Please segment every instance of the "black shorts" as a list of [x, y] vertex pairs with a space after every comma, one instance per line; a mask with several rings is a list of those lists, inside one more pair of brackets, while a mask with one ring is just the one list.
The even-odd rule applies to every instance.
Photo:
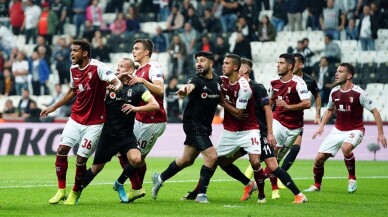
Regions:
[[193, 147], [200, 151], [203, 151], [207, 149], [208, 148], [213, 146], [212, 142], [209, 137], [210, 135], [209, 133], [203, 130], [189, 127], [183, 126], [184, 131], [186, 135], [186, 138], [184, 142], [185, 145], [188, 145]]
[[139, 149], [138, 146], [136, 138], [133, 134], [125, 137], [116, 137], [102, 133], [99, 140], [96, 151], [94, 159], [93, 164], [99, 164], [106, 163], [110, 161], [112, 157], [119, 153], [123, 156], [126, 156], [128, 151], [131, 149], [135, 149], [135, 148]]
[[[262, 162], [267, 159], [271, 157], [275, 157], [274, 152], [274, 151], [273, 147], [269, 144], [268, 143], [267, 139], [263, 137], [260, 138], [261, 144], [261, 149], [260, 162]], [[240, 148], [240, 153], [241, 151], [242, 156], [248, 153], [242, 148]]]

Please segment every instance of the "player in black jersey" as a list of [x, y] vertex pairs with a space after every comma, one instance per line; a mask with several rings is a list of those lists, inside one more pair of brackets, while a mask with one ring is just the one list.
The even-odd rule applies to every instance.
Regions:
[[[133, 129], [136, 111], [155, 111], [159, 109], [159, 105], [153, 96], [143, 84], [128, 85], [132, 73], [135, 69], [134, 62], [128, 58], [124, 58], [119, 61], [117, 71], [117, 75], [124, 85], [119, 94], [109, 90], [105, 100], [107, 115], [107, 120], [104, 125], [96, 151], [93, 164], [87, 171], [83, 180], [82, 187], [84, 189], [104, 167], [106, 163], [110, 161], [112, 157], [119, 153], [123, 156], [127, 156], [129, 163], [124, 169], [122, 174], [113, 186], [116, 191], [118, 191], [120, 200], [125, 203], [129, 202], [123, 186], [124, 181], [140, 166], [141, 160], [141, 155], [136, 138], [133, 133]], [[147, 102], [144, 106], [139, 106], [141, 101]]]
[[158, 192], [162, 185], [162, 183], [172, 177], [184, 168], [192, 165], [200, 152], [205, 160], [200, 172], [199, 191], [195, 201], [201, 203], [208, 203], [206, 192], [210, 179], [213, 175], [217, 165], [217, 153], [209, 137], [212, 132], [212, 128], [211, 124], [217, 107], [220, 101], [220, 86], [221, 80], [219, 76], [215, 74], [213, 69], [214, 57], [213, 53], [200, 51], [195, 54], [197, 74], [188, 80], [188, 83], [178, 90], [177, 94], [182, 98], [188, 95], [189, 99], [188, 103], [183, 114], [183, 127], [186, 137], [184, 150], [182, 156], [171, 162], [167, 169], [160, 174], [155, 173], [152, 178], [153, 180], [152, 197], [156, 200]]
[[[282, 182], [288, 183], [287, 187], [292, 191], [295, 197], [294, 203], [302, 203], [307, 201], [307, 199], [299, 190], [287, 172], [280, 168], [274, 155], [273, 145], [276, 145], [276, 141], [272, 131], [272, 111], [269, 102], [268, 93], [263, 85], [249, 79], [249, 75], [252, 70], [252, 61], [242, 57], [239, 74], [248, 80], [254, 97], [255, 109], [257, 120], [260, 126], [261, 150], [260, 161], [264, 161], [270, 171], [267, 171], [277, 175]], [[255, 179], [259, 180], [259, 186], [256, 186], [248, 177], [243, 174], [237, 166], [232, 163], [236, 160], [247, 153], [242, 149], [237, 152], [220, 166], [226, 173], [240, 182], [245, 185], [244, 192], [241, 201], [248, 200], [253, 192], [259, 188], [258, 203], [265, 203], [266, 201], [264, 191], [264, 180], [265, 178], [264, 173], [255, 173]], [[184, 197], [182, 199], [190, 200], [194, 199], [198, 191], [197, 187], [196, 189], [190, 192]]]

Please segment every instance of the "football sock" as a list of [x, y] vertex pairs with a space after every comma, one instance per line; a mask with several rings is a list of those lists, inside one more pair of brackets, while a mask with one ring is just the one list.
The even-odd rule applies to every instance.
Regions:
[[274, 190], [278, 189], [277, 181], [277, 177], [274, 173], [270, 173], [269, 175], [270, 183], [271, 181], [272, 190]]
[[81, 190], [87, 187], [94, 178], [95, 176], [92, 171], [90, 167], [85, 173], [82, 184], [81, 185]]
[[355, 171], [355, 157], [353, 153], [352, 153], [348, 156], [344, 157], [344, 161], [347, 168], [349, 174], [348, 177], [350, 179], [356, 180]]
[[68, 160], [67, 155], [61, 155], [57, 154], [55, 163], [56, 169], [56, 173], [58, 181], [58, 188], [61, 189], [65, 189], [66, 187], [66, 177], [68, 166]]
[[124, 184], [124, 183], [128, 177], [131, 177], [134, 173], [135, 175], [136, 170], [135, 166], [134, 168], [130, 163], [128, 163], [123, 170], [122, 174], [120, 176], [117, 181], [118, 181], [119, 184]]
[[122, 168], [124, 169], [127, 164], [129, 163], [127, 157], [122, 155], [118, 155], [120, 156], [117, 156], [119, 160], [119, 162]]
[[204, 165], [202, 165], [202, 167], [200, 171], [200, 175], [199, 184], [198, 194], [206, 194], [207, 190], [210, 180], [213, 175], [215, 171], [215, 169], [210, 169], [212, 168], [207, 167]]
[[300, 150], [300, 145], [293, 145], [290, 150], [286, 157], [284, 159], [281, 168], [286, 171], [291, 167], [295, 160]]
[[272, 173], [274, 174], [279, 178], [284, 185], [292, 191], [294, 195], [297, 195], [301, 192], [295, 184], [291, 177], [286, 171], [279, 167]]
[[319, 166], [321, 167], [314, 165], [313, 169], [314, 177], [315, 184], [314, 185], [318, 188], [320, 189], [321, 187], [322, 180], [324, 173], [324, 166]]
[[172, 162], [171, 162], [167, 169], [161, 173], [160, 178], [163, 182], [167, 180], [176, 174], [183, 169], [181, 167], [180, 169], [177, 165], [175, 160]]
[[73, 187], [73, 191], [77, 192], [81, 190], [81, 186], [83, 181], [84, 175], [86, 171], [86, 163], [80, 164], [76, 163], [76, 169], [75, 182]]
[[140, 181], [138, 173], [138, 170], [136, 171], [129, 177], [131, 184], [133, 190], [138, 190], [142, 188], [142, 183]]
[[258, 189], [258, 193], [259, 197], [263, 198], [264, 197], [265, 197], [264, 189], [264, 185], [265, 175], [263, 170], [261, 166], [259, 170], [254, 170], [254, 176]]
[[240, 170], [238, 167], [233, 164], [231, 164], [224, 167], [221, 167], [228, 175], [235, 179], [239, 181], [244, 185], [245, 185], [249, 184], [250, 180], [250, 179], [245, 176]]
[[147, 170], [147, 166], [145, 161], [144, 164], [144, 165], [138, 168], [136, 172], [137, 173], [141, 184], [145, 181], [144, 180], [145, 174]]

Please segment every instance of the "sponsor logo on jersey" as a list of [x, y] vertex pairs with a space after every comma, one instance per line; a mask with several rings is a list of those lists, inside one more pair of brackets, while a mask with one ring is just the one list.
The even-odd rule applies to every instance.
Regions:
[[73, 77], [74, 80], [79, 80], [79, 78], [77, 77]]
[[109, 96], [111, 99], [115, 99], [116, 97], [116, 93], [114, 92], [110, 92]]
[[338, 101], [341, 100], [337, 98], [335, 99], [334, 100], [334, 101]]
[[219, 92], [221, 89], [221, 88], [220, 84], [217, 84], [217, 88]]
[[279, 89], [273, 88], [273, 91], [277, 92], [278, 90], [279, 92]]
[[218, 98], [221, 96], [217, 94], [209, 94], [205, 92], [204, 91], [201, 95], [201, 98], [205, 99], [206, 98]]
[[201, 96], [203, 99], [207, 98], [208, 94], [205, 92], [201, 94]]

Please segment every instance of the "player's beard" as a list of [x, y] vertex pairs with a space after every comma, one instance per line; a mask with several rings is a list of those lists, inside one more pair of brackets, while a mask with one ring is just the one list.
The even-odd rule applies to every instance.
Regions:
[[285, 76], [287, 73], [288, 72], [278, 72], [278, 75], [281, 77]]
[[202, 75], [202, 76], [206, 75], [209, 71], [209, 68], [203, 67], [202, 69], [202, 73], [201, 71], [197, 69], [197, 73]]

